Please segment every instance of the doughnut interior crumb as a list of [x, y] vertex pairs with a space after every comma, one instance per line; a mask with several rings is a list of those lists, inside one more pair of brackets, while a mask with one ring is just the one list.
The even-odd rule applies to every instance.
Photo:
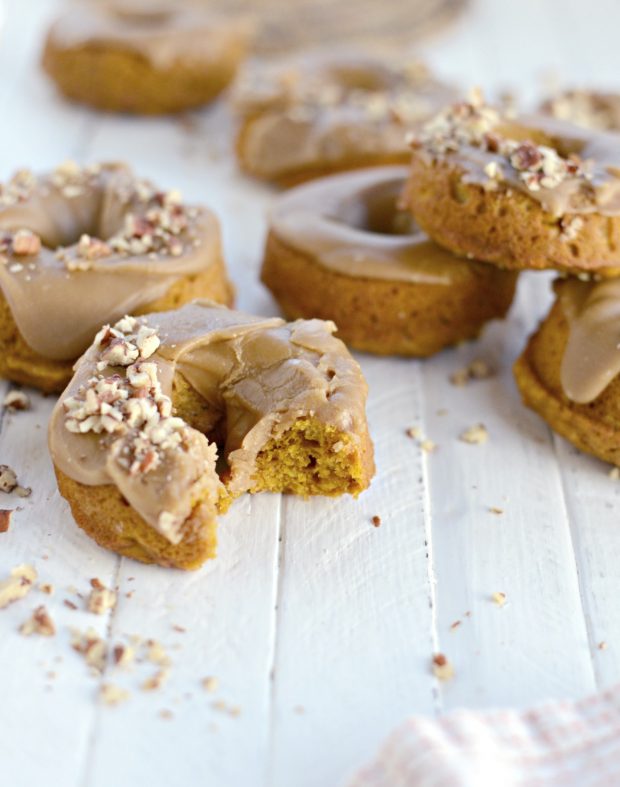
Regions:
[[323, 424], [312, 418], [300, 418], [279, 437], [272, 438], [258, 455], [256, 464], [257, 470], [255, 483], [252, 492], [266, 491], [291, 493], [303, 496], [316, 495], [334, 496], [348, 493], [357, 496], [366, 486], [367, 475], [363, 463], [363, 456], [356, 450], [352, 436], [332, 426]]

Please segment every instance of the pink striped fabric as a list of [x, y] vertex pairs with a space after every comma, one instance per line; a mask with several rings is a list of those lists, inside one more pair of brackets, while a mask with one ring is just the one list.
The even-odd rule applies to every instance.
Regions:
[[577, 702], [550, 702], [525, 711], [506, 710], [492, 711], [455, 711], [436, 720], [420, 717], [412, 717], [395, 730], [382, 746], [375, 760], [359, 772], [347, 783], [347, 787], [604, 787], [620, 784], [620, 685], [611, 690]]

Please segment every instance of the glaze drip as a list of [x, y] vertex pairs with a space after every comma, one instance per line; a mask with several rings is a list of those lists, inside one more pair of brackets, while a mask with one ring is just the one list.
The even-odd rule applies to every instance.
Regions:
[[587, 282], [576, 279], [562, 281], [559, 296], [563, 312], [569, 324], [569, 335], [561, 366], [561, 380], [564, 393], [573, 401], [584, 404], [594, 400], [620, 372], [620, 279], [611, 279], [595, 282]]

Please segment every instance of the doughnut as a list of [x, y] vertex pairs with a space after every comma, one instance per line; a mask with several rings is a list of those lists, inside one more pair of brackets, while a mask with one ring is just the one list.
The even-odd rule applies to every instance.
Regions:
[[43, 67], [67, 98], [107, 111], [152, 114], [179, 112], [209, 103], [231, 82], [246, 51], [249, 39], [247, 24], [216, 16], [205, 7], [183, 3], [118, 0], [108, 4], [87, 3], [75, 4], [62, 13], [52, 24], [47, 35], [42, 60]]
[[556, 299], [547, 317], [543, 320], [514, 366], [515, 379], [525, 404], [539, 414], [553, 429], [580, 449], [620, 467], [620, 352], [618, 343], [620, 335], [620, 279], [606, 279], [598, 281], [583, 281], [573, 278], [555, 281]]
[[72, 366], [104, 322], [117, 320], [125, 314], [168, 310], [199, 296], [230, 304], [233, 295], [222, 257], [219, 224], [214, 214], [206, 208], [185, 205], [176, 191], [160, 191], [148, 181], [138, 178], [123, 164], [100, 164], [84, 167], [68, 162], [39, 177], [24, 169], [0, 187], [0, 376], [50, 392], [63, 390], [72, 376]]
[[[49, 443], [61, 494], [69, 501], [76, 523], [102, 546], [141, 561], [191, 570], [215, 555], [216, 516], [233, 498], [245, 492], [286, 492], [301, 495], [357, 495], [368, 486], [375, 467], [365, 413], [367, 387], [360, 368], [341, 341], [332, 336], [334, 324], [317, 320], [291, 322], [242, 314], [205, 300], [197, 300], [177, 310], [121, 319], [114, 326], [105, 325], [77, 364], [74, 377], [54, 408], [49, 427]], [[224, 465], [216, 464], [219, 444]]]
[[603, 275], [620, 274], [620, 136], [611, 133], [595, 132], [548, 117], [507, 118], [475, 96], [470, 101], [449, 106], [425, 126], [412, 141], [413, 153], [405, 200], [419, 225], [438, 243], [456, 253], [512, 269], [557, 269], [572, 273], [595, 271]]
[[541, 106], [541, 111], [561, 120], [570, 122], [583, 127], [603, 131], [620, 131], [620, 94], [608, 92], [578, 89], [569, 89], [545, 100]]
[[518, 272], [502, 271], [493, 266], [460, 258], [429, 240], [413, 223], [409, 214], [398, 209], [398, 198], [408, 175], [407, 166], [390, 166], [338, 174], [299, 186], [283, 195], [272, 210], [261, 276], [288, 318], [316, 317], [335, 321], [339, 336], [352, 348], [382, 354], [429, 356], [449, 345], [477, 336], [487, 321], [504, 316], [512, 302]]
[[291, 185], [334, 172], [384, 164], [409, 162], [410, 154], [406, 141], [406, 131], [428, 117], [456, 95], [452, 89], [438, 81], [418, 62], [389, 59], [381, 56], [348, 52], [340, 55], [313, 54], [291, 61], [248, 65], [233, 90], [233, 103], [240, 120], [236, 151], [241, 169], [254, 177], [282, 185]]

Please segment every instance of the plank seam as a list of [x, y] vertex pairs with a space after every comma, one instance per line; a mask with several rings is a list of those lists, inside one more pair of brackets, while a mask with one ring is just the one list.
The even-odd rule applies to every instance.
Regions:
[[[422, 500], [425, 540], [429, 607], [431, 619], [430, 638], [431, 653], [436, 653], [440, 652], [440, 640], [439, 636], [436, 591], [437, 580], [433, 555], [432, 510], [431, 483], [431, 474], [429, 454], [422, 452], [421, 462]], [[422, 416], [422, 423], [423, 433], [426, 434], [426, 411], [424, 391], [422, 383], [422, 366], [419, 360], [416, 364], [416, 382], [418, 411]], [[440, 715], [443, 710], [443, 700], [439, 682], [435, 677], [432, 687], [432, 696], [435, 715]]]
[[283, 495], [280, 494], [277, 516], [277, 551], [275, 563], [275, 574], [273, 596], [271, 626], [272, 634], [268, 664], [268, 729], [265, 780], [265, 787], [269, 787], [272, 783], [275, 764], [275, 748], [276, 744], [275, 727], [276, 701], [276, 666], [279, 642], [279, 609], [282, 591], [282, 573], [284, 569], [285, 545], [286, 529], [284, 524], [283, 509]]
[[590, 663], [596, 688], [601, 689], [601, 676], [594, 658], [595, 639], [583, 585], [579, 554], [576, 545], [580, 543], [576, 524], [571, 514], [563, 463], [558, 451], [560, 437], [552, 432], [553, 451], [558, 465], [561, 484], [563, 509], [568, 526], [569, 537], [575, 566], [581, 609], [588, 641]]
[[[92, 770], [92, 766], [95, 753], [102, 712], [102, 706], [98, 701], [95, 705], [90, 728], [85, 749], [84, 764], [81, 770], [82, 774], [78, 783], [81, 787], [88, 787]], [[111, 609], [106, 624], [104, 636], [105, 642], [109, 644], [111, 642], [114, 620], [118, 604], [115, 604]], [[124, 558], [117, 556], [111, 585], [118, 594], [121, 566]], [[106, 678], [108, 669], [108, 663], [105, 667], [97, 681], [98, 690], [100, 690]]]
[[[13, 384], [3, 380], [0, 385], [0, 394], [4, 398], [11, 391], [15, 389], [15, 387]], [[0, 412], [0, 437], [6, 420], [7, 408], [2, 405]]]

